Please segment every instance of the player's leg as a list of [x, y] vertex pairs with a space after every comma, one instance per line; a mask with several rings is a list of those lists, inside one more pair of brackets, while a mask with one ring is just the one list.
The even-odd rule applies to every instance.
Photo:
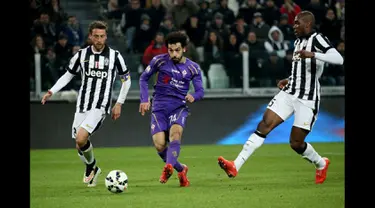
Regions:
[[96, 180], [98, 176], [101, 172], [100, 168], [96, 164], [96, 160], [94, 156], [93, 146], [89, 138], [94, 132], [98, 130], [105, 118], [105, 114], [102, 110], [96, 109], [92, 109], [89, 113], [88, 111], [86, 118], [82, 122], [77, 131], [76, 140], [77, 149], [81, 151], [87, 163], [86, 168], [84, 179], [84, 183], [88, 183], [88, 187], [92, 187], [96, 185]]
[[[77, 144], [76, 143], [76, 148], [78, 151], [78, 155], [80, 159], [85, 165], [86, 166], [83, 178], [83, 182], [86, 183], [87, 174], [91, 173], [90, 169], [92, 169], [88, 163], [85, 157]], [[97, 180], [97, 178], [101, 172], [101, 170], [97, 165], [94, 170], [94, 176], [88, 184], [88, 187], [92, 187], [96, 186]]]
[[167, 151], [167, 155], [166, 162], [167, 164], [171, 164], [177, 172], [179, 172], [183, 171], [183, 167], [184, 168], [182, 164], [178, 162], [178, 158], [180, 151], [181, 139], [183, 128], [178, 124], [173, 124], [170, 129], [169, 134], [169, 145]]
[[[154, 145], [156, 149], [158, 154], [165, 164], [166, 161], [167, 153], [168, 148], [166, 147], [167, 143], [165, 137], [165, 133], [164, 131], [160, 131], [152, 135]], [[162, 183], [166, 183], [173, 173], [173, 168], [172, 166], [168, 167], [164, 166], [163, 171], [159, 179], [159, 182]]]
[[182, 172], [184, 168], [185, 167], [178, 162], [178, 158], [180, 151], [181, 140], [183, 131], [189, 111], [187, 107], [183, 107], [173, 110], [168, 116], [169, 140], [169, 145], [167, 153], [167, 159], [166, 163], [172, 165], [178, 172]]
[[83, 155], [82, 151], [79, 148], [75, 140], [76, 139], [77, 131], [77, 130], [81, 124], [83, 120], [87, 117], [87, 113], [75, 113], [73, 122], [72, 127], [72, 139], [74, 140], [75, 146], [78, 152], [78, 155], [81, 161], [86, 165], [87, 165], [87, 161]]
[[156, 150], [159, 156], [163, 161], [165, 164], [166, 160], [167, 149], [167, 143], [165, 137], [165, 133], [163, 130], [152, 135], [153, 143]]
[[78, 155], [81, 161], [86, 165], [87, 165], [87, 161], [83, 154], [83, 153], [78, 147], [76, 143], [76, 148], [78, 151]]
[[285, 120], [289, 118], [293, 114], [292, 96], [282, 91], [280, 91], [269, 103], [266, 110], [263, 115], [262, 120], [258, 124], [256, 131], [250, 135], [250, 136], [243, 146], [243, 148], [234, 161], [227, 160], [220, 156], [218, 159], [218, 162], [221, 168], [226, 172], [229, 177], [235, 177], [240, 169], [247, 160], [254, 152], [257, 149], [262, 145], [267, 135], [275, 128]]
[[[76, 138], [76, 133], [74, 133], [74, 136], [73, 134], [72, 138], [74, 141], [76, 149], [77, 149], [78, 155], [80, 159], [83, 163], [85, 165], [87, 165], [88, 162], [87, 161], [83, 154], [83, 153], [78, 146], [75, 140], [76, 139], [75, 136]], [[73, 127], [73, 131], [77, 131], [75, 129], [77, 128]]]
[[[158, 154], [165, 163], [166, 161], [167, 153], [168, 149], [166, 141], [166, 135], [165, 133], [168, 129], [168, 122], [167, 118], [163, 112], [159, 111], [153, 111], [151, 115], [151, 133], [153, 140], [154, 145], [158, 153]], [[162, 173], [159, 179], [160, 183], [166, 183], [173, 173], [173, 166], [171, 165], [165, 165], [163, 169]]]
[[305, 142], [305, 139], [311, 130], [317, 119], [318, 109], [318, 101], [315, 105], [311, 103], [316, 101], [305, 101], [297, 100], [294, 102], [295, 112], [295, 118], [293, 126], [291, 131], [290, 138], [290, 145], [293, 150], [299, 154], [305, 159], [314, 165], [316, 169], [316, 183], [319, 184], [325, 181], [328, 168], [330, 162], [328, 158], [321, 157], [313, 147], [310, 143]]
[[167, 145], [165, 137], [165, 132], [167, 129], [167, 124], [164, 117], [166, 117], [160, 112], [152, 112], [151, 117], [151, 126], [150, 132], [152, 136], [154, 146], [156, 149], [158, 154], [163, 161], [166, 162], [166, 145]]
[[[166, 162], [168, 147], [169, 135], [169, 131], [164, 131], [162, 132], [158, 132], [156, 133], [152, 136], [154, 145], [160, 158], [162, 159], [165, 164]], [[176, 171], [182, 170], [182, 165], [177, 161], [175, 165], [173, 166]]]
[[188, 167], [187, 165], [183, 164], [183, 165], [178, 162], [178, 158], [180, 154], [181, 146], [181, 140], [183, 131], [183, 127], [179, 124], [173, 124], [170, 129], [170, 142], [169, 147], [167, 153], [167, 162], [166, 160], [167, 165], [170, 164], [178, 171], [178, 177], [180, 182], [180, 186], [182, 187], [186, 187], [190, 185], [190, 183], [187, 177]]
[[171, 126], [169, 132], [169, 145], [167, 153], [167, 164], [171, 164], [178, 172], [178, 177], [180, 182], [180, 186], [182, 187], [186, 187], [190, 185], [190, 183], [187, 177], [188, 167], [187, 165], [179, 163], [178, 158], [180, 154], [181, 146], [181, 140], [183, 132], [189, 112], [188, 108], [184, 107], [182, 108], [177, 109], [170, 114], [169, 118], [170, 122], [169, 122]]

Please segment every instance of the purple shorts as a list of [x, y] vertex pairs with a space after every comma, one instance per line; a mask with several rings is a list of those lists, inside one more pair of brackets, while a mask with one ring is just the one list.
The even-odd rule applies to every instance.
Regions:
[[165, 131], [169, 131], [169, 130], [173, 124], [177, 124], [183, 127], [184, 129], [186, 122], [186, 120], [189, 114], [189, 110], [187, 106], [183, 105], [179, 106], [165, 104], [163, 105], [153, 105], [152, 108], [153, 106], [151, 117], [151, 135], [153, 135], [159, 132]]

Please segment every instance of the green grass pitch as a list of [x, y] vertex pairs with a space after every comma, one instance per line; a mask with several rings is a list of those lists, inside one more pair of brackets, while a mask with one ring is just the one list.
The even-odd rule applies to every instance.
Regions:
[[[57, 150], [31, 150], [30, 173], [30, 204], [32, 208], [87, 208], [127, 207], [142, 208], [148, 207], [199, 208], [242, 208], [307, 208], [344, 208], [344, 143], [313, 143], [314, 148], [323, 156], [328, 157], [331, 161], [327, 179], [324, 184], [315, 185], [315, 171], [313, 165], [302, 159], [286, 144], [265, 144], [253, 154], [240, 171], [236, 178], [230, 180], [217, 164], [217, 157], [221, 155], [228, 159], [234, 159], [242, 148], [242, 145], [226, 146], [207, 145], [203, 146], [182, 146], [181, 154], [179, 160], [189, 166], [188, 176], [191, 183], [191, 187], [183, 188], [179, 187], [176, 171], [166, 184], [160, 184], [158, 180], [162, 170], [163, 163], [152, 147], [94, 148], [94, 154], [103, 172], [99, 177], [97, 186], [93, 188], [86, 187], [82, 182], [84, 167], [78, 157], [75, 149]], [[126, 193], [116, 194], [111, 193], [104, 187], [104, 180], [107, 173], [114, 169], [120, 169], [126, 172], [129, 178], [129, 186]]]

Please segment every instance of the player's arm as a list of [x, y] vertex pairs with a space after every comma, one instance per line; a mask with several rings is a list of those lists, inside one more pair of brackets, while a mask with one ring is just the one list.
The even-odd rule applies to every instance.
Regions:
[[116, 52], [116, 57], [115, 62], [114, 64], [117, 70], [120, 77], [120, 79], [122, 82], [121, 90], [120, 91], [116, 104], [118, 104], [122, 105], [125, 101], [128, 93], [131, 86], [131, 82], [130, 73], [126, 66], [125, 61], [122, 56], [117, 50]]
[[148, 88], [148, 82], [152, 75], [158, 71], [158, 64], [160, 64], [163, 60], [158, 56], [157, 56], [153, 58], [150, 63], [143, 72], [140, 77], [139, 83], [140, 87], [140, 99], [141, 103], [145, 103], [149, 101]]
[[283, 79], [279, 81], [278, 80], [277, 86], [279, 89], [283, 89], [289, 82], [290, 77]]
[[324, 62], [331, 64], [342, 65], [344, 60], [340, 53], [333, 47], [332, 46], [328, 40], [320, 34], [319, 34], [314, 37], [313, 43], [313, 47], [318, 51], [313, 53], [313, 57]]
[[81, 51], [79, 51], [70, 59], [69, 64], [67, 68], [67, 70], [65, 74], [59, 78], [59, 79], [54, 85], [43, 97], [41, 102], [44, 106], [45, 103], [51, 96], [59, 91], [69, 83], [75, 75], [79, 73], [80, 67], [80, 57]]
[[59, 79], [54, 85], [48, 92], [52, 94], [56, 93], [58, 92], [70, 82], [74, 76], [78, 74], [80, 70], [80, 57], [81, 51], [79, 51], [70, 59], [69, 64], [66, 69], [66, 73], [62, 76]]
[[195, 74], [192, 80], [192, 81], [194, 88], [195, 93], [191, 95], [194, 97], [194, 101], [197, 101], [202, 99], [204, 95], [204, 88], [203, 86], [201, 70], [198, 65], [194, 67], [196, 67], [197, 68], [198, 74]]

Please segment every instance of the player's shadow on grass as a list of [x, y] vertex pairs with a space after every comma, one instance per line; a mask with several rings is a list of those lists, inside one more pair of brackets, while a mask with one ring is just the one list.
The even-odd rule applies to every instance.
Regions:
[[242, 179], [236, 178], [229, 178], [226, 176], [221, 176], [221, 175], [217, 177], [218, 178], [199, 180], [201, 179], [191, 180], [190, 179], [191, 185], [191, 186], [200, 187], [198, 188], [217, 187], [224, 187], [226, 188], [231, 187], [235, 187], [247, 189], [251, 189], [250, 186], [256, 187], [261, 185], [262, 186], [272, 187], [280, 185], [282, 185], [285, 183], [272, 183], [274, 182], [259, 183], [256, 178], [240, 178]]
[[78, 194], [81, 196], [93, 197], [94, 196], [109, 196], [118, 195], [120, 196], [124, 194], [128, 195], [132, 195], [135, 193], [130, 190], [126, 190], [125, 192], [119, 193], [112, 193], [105, 188], [104, 184], [99, 184], [95, 187], [86, 187], [85, 185], [81, 186], [79, 185], [75, 185], [71, 187], [72, 189], [70, 190], [76, 190], [73, 192], [63, 192], [58, 195], [61, 196], [74, 196]]

